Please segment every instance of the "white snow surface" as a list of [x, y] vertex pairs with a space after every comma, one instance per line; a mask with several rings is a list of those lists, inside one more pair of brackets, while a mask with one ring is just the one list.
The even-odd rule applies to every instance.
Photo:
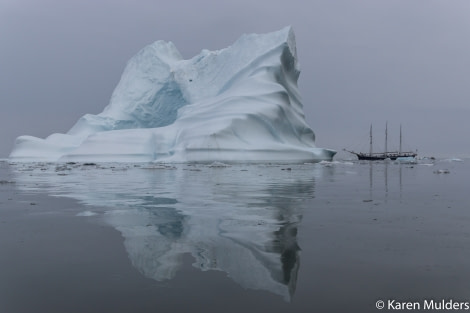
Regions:
[[65, 134], [53, 134], [45, 139], [28, 136], [18, 137], [9, 158], [17, 161], [47, 161], [158, 162], [239, 162], [290, 161], [295, 162], [331, 160], [336, 151], [315, 147], [315, 134], [306, 123], [297, 84], [300, 71], [297, 59], [294, 33], [290, 26], [279, 31], [266, 34], [256, 34], [244, 35], [228, 48], [216, 51], [203, 50], [200, 54], [188, 60], [184, 60], [172, 42], [158, 41], [144, 48], [129, 61], [108, 105], [98, 115], [86, 114]]

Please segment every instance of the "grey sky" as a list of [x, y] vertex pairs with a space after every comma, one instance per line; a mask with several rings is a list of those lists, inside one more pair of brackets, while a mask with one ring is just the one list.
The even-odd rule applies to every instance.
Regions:
[[74, 1], [52, 0], [0, 0], [0, 157], [7, 157], [17, 136], [26, 134], [43, 137], [55, 132], [65, 132], [85, 113], [99, 113], [107, 104], [128, 59], [147, 44], [160, 39], [173, 41], [185, 58], [191, 58], [204, 48], [212, 50], [224, 48], [244, 33], [265, 33], [290, 25], [294, 27], [302, 72], [299, 82], [307, 120], [317, 135], [317, 145], [338, 150], [343, 148], [367, 149], [369, 124], [373, 122], [377, 149], [383, 148], [383, 131], [386, 120], [389, 124], [389, 147], [397, 146], [399, 123], [403, 125], [406, 148], [419, 150], [420, 155], [450, 156], [461, 157], [470, 156], [470, 47], [470, 0], [443, 0], [296, 0], [286, 1], [262, 0], [212, 1], [90, 0]]

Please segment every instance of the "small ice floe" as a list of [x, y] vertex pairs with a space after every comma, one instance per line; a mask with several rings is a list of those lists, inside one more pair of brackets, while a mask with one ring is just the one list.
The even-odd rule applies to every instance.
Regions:
[[396, 160], [397, 163], [412, 164], [416, 164], [417, 162], [416, 158], [414, 157], [398, 157]]
[[69, 171], [72, 169], [66, 165], [59, 165], [57, 166], [56, 166], [55, 170], [56, 172]]
[[90, 211], [85, 211], [81, 212], [77, 214], [76, 215], [76, 216], [83, 217], [88, 217], [97, 215], [97, 213]]
[[432, 173], [439, 174], [448, 174], [451, 172], [447, 169], [439, 169], [441, 170], [437, 170]]
[[110, 167], [111, 171], [126, 171], [129, 169], [126, 167], [118, 167], [112, 166]]
[[441, 161], [443, 162], [463, 162], [463, 160], [459, 158], [448, 158], [450, 159], [445, 159]]
[[168, 165], [160, 164], [155, 164], [157, 165], [152, 165], [148, 166], [140, 167], [141, 169], [154, 170], [168, 170], [168, 169], [172, 170], [176, 169], [176, 167]]
[[423, 156], [425, 157], [421, 157], [419, 158], [421, 161], [434, 162], [436, 161], [436, 158], [431, 156], [432, 157]]
[[329, 167], [336, 165], [354, 165], [354, 163], [353, 162], [345, 161], [327, 161], [323, 160], [318, 163], [324, 166]]
[[214, 168], [220, 168], [231, 167], [231, 165], [216, 161], [214, 162], [207, 167]]
[[420, 163], [417, 165], [424, 166], [434, 166], [434, 164], [432, 163]]

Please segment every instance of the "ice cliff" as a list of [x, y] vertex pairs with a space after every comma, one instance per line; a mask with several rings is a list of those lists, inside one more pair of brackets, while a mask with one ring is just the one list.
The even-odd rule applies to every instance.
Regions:
[[28, 136], [19, 136], [9, 158], [18, 161], [86, 161], [160, 162], [263, 161], [306, 161], [331, 160], [336, 151], [315, 147], [315, 134], [306, 123], [297, 85], [299, 74], [294, 34], [290, 26], [273, 33], [244, 35], [228, 48], [216, 51], [203, 50], [200, 54], [189, 60], [184, 60], [172, 42], [158, 41], [144, 48], [128, 62], [120, 81], [113, 93], [109, 105], [98, 115], [85, 114], [66, 134], [53, 134], [45, 139]]

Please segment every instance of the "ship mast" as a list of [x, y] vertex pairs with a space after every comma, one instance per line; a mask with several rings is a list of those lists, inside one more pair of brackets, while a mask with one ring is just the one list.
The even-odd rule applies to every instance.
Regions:
[[402, 126], [400, 123], [400, 135], [399, 150], [400, 155], [402, 152]]
[[388, 126], [388, 122], [386, 122], [385, 133], [385, 151], [384, 153], [386, 154], [388, 150], [387, 146], [388, 136], [388, 129], [387, 131]]
[[372, 123], [370, 126], [370, 151], [369, 153], [371, 157], [372, 155]]

